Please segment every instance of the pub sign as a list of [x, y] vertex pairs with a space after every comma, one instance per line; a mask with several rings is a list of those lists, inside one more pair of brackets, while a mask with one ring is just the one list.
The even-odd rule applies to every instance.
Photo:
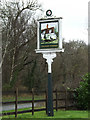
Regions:
[[61, 28], [61, 19], [63, 18], [50, 18], [46, 19], [39, 19], [38, 22], [37, 37], [37, 50], [53, 50], [51, 49], [55, 50], [58, 49], [62, 49], [62, 35], [61, 31], [62, 33]]

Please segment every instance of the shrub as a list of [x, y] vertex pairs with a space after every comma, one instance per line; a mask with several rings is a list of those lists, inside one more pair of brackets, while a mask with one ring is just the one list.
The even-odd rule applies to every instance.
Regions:
[[89, 83], [88, 85], [90, 78], [90, 74], [86, 74], [81, 78], [84, 80], [80, 82], [80, 86], [76, 89], [76, 91], [78, 95], [76, 97], [77, 108], [81, 110], [85, 110], [88, 109], [88, 105], [89, 95], [89, 89], [88, 91]]

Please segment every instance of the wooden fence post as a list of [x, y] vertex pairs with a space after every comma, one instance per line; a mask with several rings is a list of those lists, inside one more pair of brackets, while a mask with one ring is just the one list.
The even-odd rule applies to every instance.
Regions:
[[46, 115], [47, 113], [47, 88], [46, 90]]
[[18, 98], [18, 88], [16, 88], [15, 93], [15, 119], [17, 116], [17, 110]]
[[56, 90], [56, 112], [58, 109], [58, 99], [57, 92], [57, 88]]
[[34, 89], [32, 87], [32, 115], [34, 115]]

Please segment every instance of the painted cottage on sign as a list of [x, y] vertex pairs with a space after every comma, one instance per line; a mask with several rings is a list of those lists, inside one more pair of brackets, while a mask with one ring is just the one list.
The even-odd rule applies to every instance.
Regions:
[[54, 27], [49, 28], [48, 25], [48, 23], [46, 27], [48, 27], [46, 29], [42, 29], [41, 32], [41, 39], [47, 41], [56, 40], [56, 36]]

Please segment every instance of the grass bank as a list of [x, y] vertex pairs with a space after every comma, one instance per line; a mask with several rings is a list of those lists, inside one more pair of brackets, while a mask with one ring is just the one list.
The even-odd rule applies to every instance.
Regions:
[[[18, 114], [18, 117], [16, 117], [20, 119], [25, 118], [25, 119], [28, 118], [88, 118], [88, 111], [78, 111], [72, 110], [74, 111], [70, 110], [65, 111], [63, 110], [57, 110], [59, 111], [54, 111], [54, 116], [53, 117], [49, 117], [47, 116], [45, 111], [37, 112], [33, 113], [35, 114], [33, 116], [32, 113], [30, 113]], [[8, 116], [3, 116], [3, 118], [15, 118], [15, 115], [10, 115]]]

